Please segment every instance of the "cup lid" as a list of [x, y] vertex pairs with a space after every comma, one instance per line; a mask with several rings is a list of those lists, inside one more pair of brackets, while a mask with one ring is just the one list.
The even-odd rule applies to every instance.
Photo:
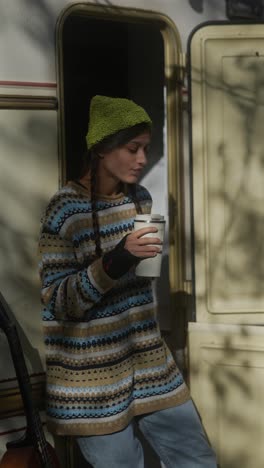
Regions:
[[163, 215], [155, 214], [137, 214], [135, 218], [135, 221], [139, 221], [156, 222], [160, 222], [164, 221], [164, 217]]
[[160, 221], [164, 220], [164, 216], [159, 214], [151, 214], [151, 220], [156, 221], [154, 220]]

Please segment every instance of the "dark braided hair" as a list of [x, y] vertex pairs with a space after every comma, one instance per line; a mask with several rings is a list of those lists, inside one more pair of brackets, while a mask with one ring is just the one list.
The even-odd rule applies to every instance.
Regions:
[[[84, 163], [81, 176], [82, 176], [90, 169], [91, 181], [91, 197], [92, 217], [94, 233], [95, 247], [95, 253], [97, 257], [101, 257], [102, 251], [100, 238], [99, 223], [96, 204], [96, 193], [97, 171], [100, 157], [99, 154], [104, 152], [106, 153], [111, 151], [116, 148], [123, 146], [131, 140], [145, 131], [151, 132], [150, 124], [142, 123], [120, 131], [113, 135], [107, 137], [101, 142], [96, 145], [84, 155]], [[127, 184], [123, 188], [125, 193], [130, 196], [135, 206], [137, 214], [142, 214], [142, 209], [137, 197], [136, 188], [136, 184]]]
[[90, 168], [91, 180], [91, 198], [92, 216], [94, 235], [95, 245], [96, 247], [95, 252], [97, 257], [100, 257], [102, 253], [100, 238], [99, 226], [99, 222], [97, 214], [96, 199], [96, 179], [98, 163], [99, 160], [97, 154], [91, 152], [91, 164]]

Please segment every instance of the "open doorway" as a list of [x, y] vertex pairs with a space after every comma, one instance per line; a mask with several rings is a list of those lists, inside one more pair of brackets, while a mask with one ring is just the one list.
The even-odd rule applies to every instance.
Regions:
[[[139, 182], [149, 190], [153, 199], [153, 207], [152, 212], [164, 214], [166, 219], [166, 232], [163, 253], [161, 278], [156, 281], [154, 288], [156, 292], [161, 329], [170, 332], [171, 324], [179, 330], [182, 326], [182, 319], [179, 327], [175, 326], [175, 305], [178, 290], [183, 290], [185, 257], [182, 242], [185, 221], [183, 193], [181, 125], [181, 89], [180, 40], [176, 28], [166, 17], [152, 12], [78, 4], [65, 9], [59, 19], [57, 29], [57, 68], [59, 99], [59, 151], [61, 182], [78, 177], [86, 144], [86, 136], [88, 125], [90, 99], [97, 94], [124, 97], [132, 99], [147, 110], [153, 121], [153, 136], [148, 163]], [[181, 348], [184, 339], [180, 338]]]

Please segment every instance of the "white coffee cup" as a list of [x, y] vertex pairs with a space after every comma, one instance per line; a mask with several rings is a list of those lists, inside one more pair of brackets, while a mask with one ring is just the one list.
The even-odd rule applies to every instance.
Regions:
[[[146, 234], [141, 237], [158, 237], [163, 243], [165, 227], [165, 223], [164, 216], [157, 214], [140, 214], [136, 216], [134, 223], [134, 229], [137, 230], [147, 227], [155, 227], [159, 231]], [[160, 276], [162, 256], [162, 251], [154, 257], [147, 258], [140, 261], [135, 270], [137, 276], [156, 277]]]

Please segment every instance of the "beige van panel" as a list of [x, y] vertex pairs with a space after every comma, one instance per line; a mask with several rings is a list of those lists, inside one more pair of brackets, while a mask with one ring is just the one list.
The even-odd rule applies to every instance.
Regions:
[[197, 323], [189, 323], [189, 337], [191, 393], [197, 407], [210, 440], [217, 454], [219, 464], [221, 468], [263, 468], [264, 452], [264, 421], [263, 417], [264, 393], [264, 327], [229, 325], [209, 325]]
[[197, 320], [204, 322], [247, 323], [256, 324], [264, 322], [264, 254], [263, 243], [264, 221], [264, 185], [263, 181], [264, 149], [264, 134], [263, 130], [264, 112], [264, 31], [261, 25], [219, 25], [203, 27], [193, 35], [191, 49], [192, 79], [191, 91], [192, 97], [193, 169], [195, 241], [195, 259], [197, 306]]
[[[2, 110], [0, 112], [0, 209], [0, 290], [14, 313], [14, 317], [22, 343], [29, 372], [41, 372], [43, 368], [41, 312], [38, 273], [37, 242], [40, 224], [40, 218], [45, 205], [58, 186], [57, 129], [57, 116], [56, 111], [24, 110]], [[1, 355], [0, 375], [2, 379], [14, 377], [14, 370], [11, 361], [9, 349], [5, 337], [1, 335], [0, 345]]]

